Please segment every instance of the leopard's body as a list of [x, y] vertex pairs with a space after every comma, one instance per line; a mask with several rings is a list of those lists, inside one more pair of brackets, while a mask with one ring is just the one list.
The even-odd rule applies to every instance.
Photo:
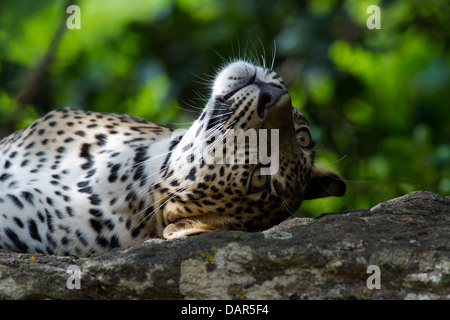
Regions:
[[[345, 191], [345, 184], [337, 174], [314, 167], [314, 153], [307, 120], [299, 111], [292, 107], [289, 94], [281, 78], [271, 70], [238, 61], [227, 66], [217, 75], [210, 100], [197, 120], [185, 131], [172, 130], [145, 120], [122, 114], [89, 112], [67, 108], [52, 111], [25, 128], [0, 141], [0, 248], [21, 252], [33, 252], [49, 254], [87, 256], [117, 248], [129, 248], [153, 237], [172, 238], [219, 229], [260, 230], [281, 222], [306, 199], [331, 195], [342, 195]], [[202, 150], [211, 150], [220, 146], [225, 151], [227, 144], [218, 145], [231, 129], [278, 130], [279, 167], [276, 173], [269, 175], [262, 174], [263, 165], [249, 161], [250, 150], [244, 153], [245, 163], [230, 163], [226, 161], [205, 162], [201, 155]], [[269, 135], [268, 144], [274, 139]]]

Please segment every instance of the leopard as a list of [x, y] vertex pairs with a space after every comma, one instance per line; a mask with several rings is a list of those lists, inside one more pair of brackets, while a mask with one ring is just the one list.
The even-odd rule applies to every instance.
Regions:
[[[236, 60], [228, 63], [218, 70], [211, 85], [209, 98], [197, 119], [186, 129], [174, 129], [127, 114], [88, 111], [66, 107], [53, 110], [0, 141], [0, 248], [15, 252], [51, 255], [84, 257], [133, 247], [155, 238], [168, 241], [218, 230], [252, 232], [265, 230], [291, 217], [304, 200], [345, 195], [346, 183], [340, 175], [315, 164], [315, 145], [308, 120], [291, 102], [291, 96], [281, 76], [270, 68], [243, 60]], [[271, 146], [271, 157], [253, 157], [264, 143]], [[250, 141], [249, 131], [257, 134], [258, 142]], [[244, 133], [244, 139], [237, 143], [237, 131]]]

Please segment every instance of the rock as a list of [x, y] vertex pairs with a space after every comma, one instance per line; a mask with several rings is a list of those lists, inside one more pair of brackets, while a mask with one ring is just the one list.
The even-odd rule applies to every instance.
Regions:
[[289, 220], [264, 232], [252, 233], [233, 231], [219, 231], [173, 240], [153, 239], [137, 247], [84, 259], [33, 254], [20, 254], [0, 250], [0, 298], [7, 299], [353, 299], [450, 299], [450, 293], [450, 198], [428, 192], [418, 191], [382, 203], [370, 209], [353, 210], [323, 215], [315, 219], [299, 218]]

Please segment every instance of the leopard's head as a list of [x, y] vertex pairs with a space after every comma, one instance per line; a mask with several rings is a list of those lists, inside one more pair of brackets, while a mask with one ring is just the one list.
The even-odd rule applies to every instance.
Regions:
[[215, 230], [245, 230], [249, 231], [265, 229], [281, 222], [299, 208], [303, 200], [324, 197], [345, 195], [346, 185], [342, 178], [335, 173], [315, 166], [314, 162], [315, 154], [308, 121], [291, 103], [291, 97], [281, 77], [272, 70], [241, 61], [237, 61], [228, 65], [219, 72], [215, 79], [210, 99], [200, 116], [184, 134], [175, 138], [164, 182], [166, 202], [162, 209], [162, 225], [159, 232], [165, 238], [172, 238]]

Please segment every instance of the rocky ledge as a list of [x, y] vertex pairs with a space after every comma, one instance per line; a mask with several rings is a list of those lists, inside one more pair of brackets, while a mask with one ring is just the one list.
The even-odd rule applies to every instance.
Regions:
[[306, 218], [291, 219], [264, 232], [252, 233], [229, 231], [218, 231], [170, 241], [157, 239], [127, 250], [114, 252], [85, 259], [34, 254], [19, 254], [0, 250], [0, 298], [5, 299], [353, 299], [450, 299], [450, 199], [430, 192], [418, 191], [379, 204], [372, 208], [325, 214], [316, 219]]

